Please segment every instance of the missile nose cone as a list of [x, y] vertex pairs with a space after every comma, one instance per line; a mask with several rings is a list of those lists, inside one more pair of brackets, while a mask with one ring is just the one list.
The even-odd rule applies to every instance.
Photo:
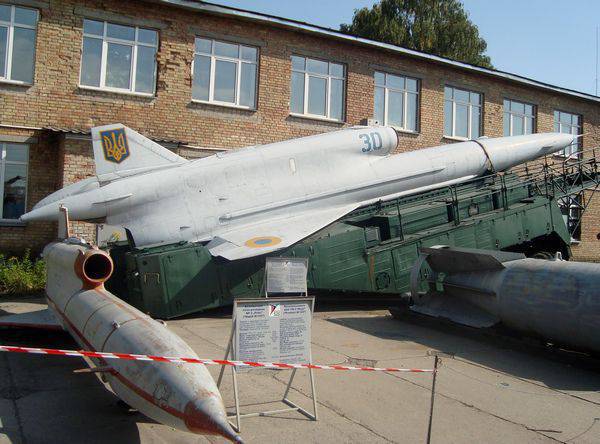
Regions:
[[185, 408], [185, 426], [193, 433], [219, 435], [235, 443], [243, 443], [241, 437], [235, 433], [228, 421], [223, 404], [220, 397], [210, 397], [199, 400], [189, 401]]
[[551, 133], [547, 144], [544, 145], [543, 149], [545, 154], [549, 154], [554, 153], [563, 149], [575, 142], [577, 136], [571, 134], [559, 133]]

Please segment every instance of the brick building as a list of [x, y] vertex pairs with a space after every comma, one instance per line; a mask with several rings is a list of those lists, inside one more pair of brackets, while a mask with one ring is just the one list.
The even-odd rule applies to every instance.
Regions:
[[[600, 98], [518, 76], [478, 67], [406, 49], [341, 34], [336, 31], [285, 19], [191, 0], [118, 1], [114, 0], [0, 0], [0, 136], [3, 207], [0, 216], [0, 252], [39, 248], [54, 236], [54, 226], [46, 223], [20, 224], [18, 216], [52, 191], [94, 174], [89, 127], [120, 122], [185, 156], [200, 156], [218, 150], [271, 142], [357, 125], [372, 117], [396, 127], [400, 135], [399, 150], [410, 150], [471, 138], [558, 130], [584, 135], [569, 151], [600, 145]], [[600, 260], [600, 202], [593, 202], [583, 219], [581, 241], [573, 249], [577, 259]], [[90, 235], [90, 227], [81, 224], [78, 228]]]

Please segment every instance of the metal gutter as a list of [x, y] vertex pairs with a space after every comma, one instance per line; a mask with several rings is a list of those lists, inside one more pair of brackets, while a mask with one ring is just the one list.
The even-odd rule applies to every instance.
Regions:
[[4, 124], [0, 124], [0, 128], [16, 129], [27, 130], [41, 130], [44, 128], [38, 127], [26, 126], [20, 125]]
[[211, 3], [191, 0], [149, 0], [156, 3], [188, 9], [209, 14], [225, 16], [264, 23], [274, 26], [328, 37], [359, 45], [372, 47], [460, 69], [506, 80], [513, 82], [594, 102], [600, 103], [600, 97], [585, 93], [549, 84], [511, 73], [482, 67], [385, 43], [375, 41], [342, 33], [336, 30], [308, 23], [285, 18]]

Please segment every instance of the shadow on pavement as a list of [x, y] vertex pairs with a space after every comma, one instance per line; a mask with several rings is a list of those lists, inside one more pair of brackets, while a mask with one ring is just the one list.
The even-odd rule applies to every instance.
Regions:
[[407, 315], [400, 319], [394, 319], [391, 315], [363, 317], [357, 316], [333, 318], [327, 319], [330, 322], [384, 339], [393, 340], [408, 340], [434, 350], [442, 351], [477, 364], [520, 378], [539, 381], [552, 388], [563, 390], [597, 391], [600, 384], [600, 362], [595, 358], [579, 353], [550, 349], [529, 339], [507, 336], [501, 331], [475, 329], [415, 315]]
[[[43, 356], [1, 352], [0, 357], [0, 420], [3, 425], [0, 429], [0, 436], [5, 435], [12, 443], [56, 443], [75, 442], [98, 443], [140, 443], [138, 423], [154, 422], [141, 414], [130, 412], [120, 404], [118, 398], [104, 387], [94, 374], [74, 374], [73, 370], [88, 367], [82, 359], [56, 356]], [[0, 344], [47, 348], [78, 349], [79, 347], [66, 332], [52, 332], [20, 329], [0, 330]]]

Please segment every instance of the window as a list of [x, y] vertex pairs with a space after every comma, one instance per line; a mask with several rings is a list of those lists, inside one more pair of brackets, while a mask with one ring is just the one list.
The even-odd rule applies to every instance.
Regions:
[[34, 72], [36, 29], [38, 18], [38, 12], [33, 9], [7, 5], [0, 5], [0, 80], [8, 80], [21, 83], [29, 84], [33, 83]]
[[[578, 135], [582, 134], [582, 119], [581, 115], [574, 114], [556, 110], [554, 112], [554, 131], [567, 134]], [[578, 152], [581, 151], [581, 138], [579, 137], [569, 146], [559, 153], [562, 155], [569, 156]]]
[[221, 104], [228, 104], [252, 109], [256, 107], [256, 94], [258, 50], [254, 47], [201, 38], [195, 38], [195, 51], [192, 70], [193, 78], [192, 99], [200, 101]]
[[482, 94], [447, 86], [445, 88], [445, 100], [444, 117], [445, 123], [444, 136], [453, 137], [464, 139], [475, 139], [480, 136], [481, 120]]
[[504, 136], [514, 136], [531, 134], [535, 132], [535, 106], [530, 104], [519, 102], [514, 100], [504, 99], [504, 115], [503, 119], [504, 123]]
[[83, 26], [83, 44], [80, 79], [80, 84], [84, 86], [104, 89], [117, 92], [128, 92], [146, 94], [154, 94], [156, 73], [156, 56], [158, 44], [158, 34], [155, 30], [85, 19]]
[[403, 130], [417, 132], [418, 85], [419, 86], [417, 79], [378, 72], [375, 72], [375, 103], [374, 116], [381, 123], [385, 125], [389, 125]]
[[25, 212], [26, 204], [27, 178], [27, 174], [29, 154], [29, 146], [25, 144], [0, 142], [1, 159], [0, 162], [1, 191], [3, 198], [3, 202], [0, 219], [17, 219]]
[[344, 117], [345, 87], [345, 66], [341, 64], [298, 56], [292, 56], [292, 72], [291, 87], [290, 110], [292, 114], [298, 114], [310, 116], [322, 117], [334, 120], [342, 121]]

